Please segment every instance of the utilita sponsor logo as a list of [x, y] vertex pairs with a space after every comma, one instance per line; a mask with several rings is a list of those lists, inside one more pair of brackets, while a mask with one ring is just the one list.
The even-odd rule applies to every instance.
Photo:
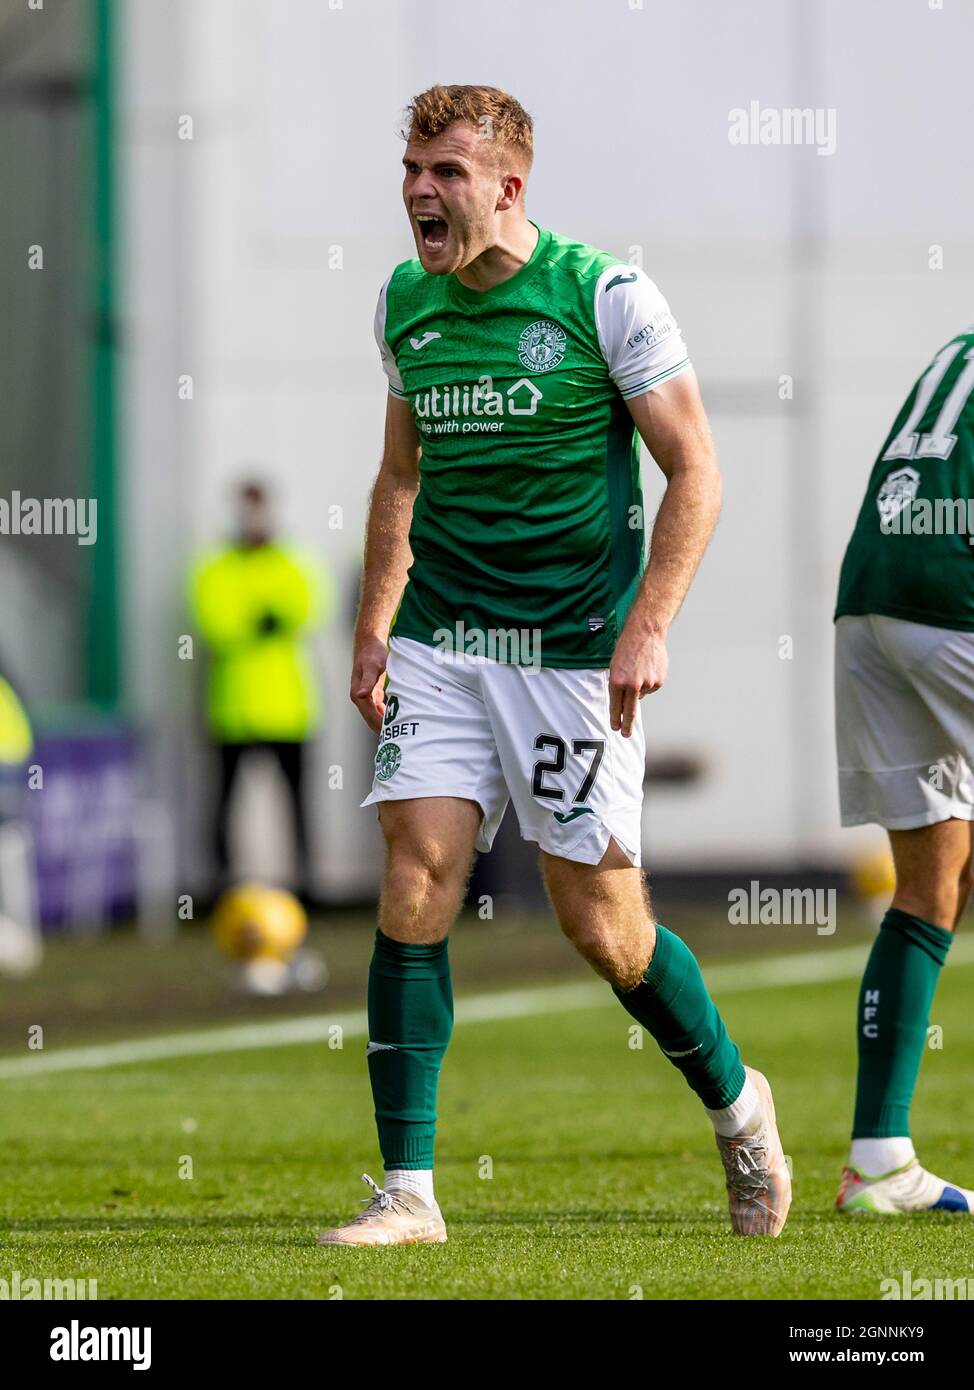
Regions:
[[413, 409], [418, 420], [440, 420], [461, 417], [492, 417], [534, 415], [543, 393], [531, 380], [521, 377], [503, 392], [495, 389], [491, 377], [486, 376], [473, 383], [464, 383], [443, 387], [435, 386], [413, 396]]

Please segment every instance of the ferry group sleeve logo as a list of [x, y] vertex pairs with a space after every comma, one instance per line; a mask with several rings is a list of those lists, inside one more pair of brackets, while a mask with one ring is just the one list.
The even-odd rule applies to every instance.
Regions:
[[394, 743], [385, 743], [378, 749], [375, 762], [375, 773], [377, 780], [384, 782], [392, 777], [400, 765], [402, 756], [400, 747]]
[[549, 320], [537, 320], [523, 330], [520, 336], [518, 353], [519, 361], [525, 368], [540, 372], [548, 371], [562, 363], [567, 340], [565, 332], [560, 326]]

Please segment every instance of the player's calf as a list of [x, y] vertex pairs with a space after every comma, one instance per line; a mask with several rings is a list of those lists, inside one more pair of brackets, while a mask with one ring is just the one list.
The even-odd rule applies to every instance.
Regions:
[[623, 1006], [655, 1039], [664, 1055], [682, 1074], [703, 1103], [714, 1126], [719, 1151], [724, 1165], [732, 1228], [736, 1234], [778, 1236], [784, 1225], [791, 1203], [791, 1181], [778, 1132], [770, 1087], [761, 1073], [745, 1068], [710, 996], [693, 953], [677, 936], [652, 920], [639, 871], [605, 873], [557, 862], [546, 862], [546, 881], [564, 931], [597, 971], [610, 981]]

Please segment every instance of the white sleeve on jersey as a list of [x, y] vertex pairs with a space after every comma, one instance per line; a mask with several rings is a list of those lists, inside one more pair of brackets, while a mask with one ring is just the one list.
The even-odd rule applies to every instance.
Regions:
[[374, 321], [374, 332], [377, 345], [379, 349], [383, 369], [387, 378], [390, 392], [400, 400], [405, 397], [403, 384], [394, 355], [386, 340], [385, 334], [387, 289], [392, 277], [390, 276], [383, 285], [380, 291]]
[[638, 267], [621, 263], [606, 268], [599, 277], [595, 292], [595, 320], [599, 344], [613, 381], [625, 399], [641, 395], [689, 369], [690, 363], [679, 329], [664, 297], [654, 282]]

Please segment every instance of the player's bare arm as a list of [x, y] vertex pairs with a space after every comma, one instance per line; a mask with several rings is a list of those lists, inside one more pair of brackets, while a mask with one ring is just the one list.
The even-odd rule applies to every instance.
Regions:
[[654, 524], [648, 566], [614, 651], [610, 671], [610, 727], [630, 737], [641, 696], [659, 690], [667, 674], [666, 638], [671, 624], [681, 606], [716, 523], [720, 508], [722, 486], [716, 452], [693, 369], [626, 403], [643, 442], [666, 477], [667, 487]]
[[386, 667], [389, 629], [404, 588], [411, 558], [408, 537], [414, 501], [419, 488], [420, 442], [408, 402], [388, 394], [383, 455], [370, 500], [367, 524], [362, 590], [354, 638], [350, 697], [373, 732], [379, 732], [384, 708], [382, 685]]

